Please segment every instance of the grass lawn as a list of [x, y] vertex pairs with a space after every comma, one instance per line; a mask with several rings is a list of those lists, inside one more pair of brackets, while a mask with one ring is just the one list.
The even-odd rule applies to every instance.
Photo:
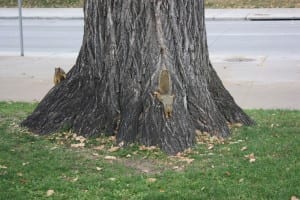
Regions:
[[[206, 6], [208, 8], [299, 8], [300, 4], [299, 0], [205, 0]], [[83, 1], [84, 0], [23, 0], [24, 7], [82, 7]], [[0, 0], [0, 7], [16, 7], [17, 5], [17, 0]]]
[[257, 125], [253, 127], [232, 128], [232, 137], [224, 141], [202, 135], [198, 137], [198, 144], [192, 149], [177, 157], [169, 157], [156, 148], [147, 148], [136, 145], [123, 149], [119, 149], [113, 146], [114, 138], [98, 137], [86, 139], [69, 132], [58, 133], [50, 136], [37, 136], [29, 133], [18, 125], [34, 108], [37, 104], [0, 102], [0, 199], [152, 199], [188, 199], [273, 199], [288, 200], [293, 196], [300, 197], [300, 111], [266, 110], [247, 110], [248, 114], [256, 120]]

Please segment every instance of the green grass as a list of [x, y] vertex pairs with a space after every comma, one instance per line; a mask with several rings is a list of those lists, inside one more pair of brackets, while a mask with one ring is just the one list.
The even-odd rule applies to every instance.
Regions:
[[[189, 164], [180, 158], [169, 157], [157, 149], [153, 150], [142, 150], [136, 145], [113, 152], [109, 152], [115, 138], [90, 138], [85, 143], [86, 148], [71, 148], [70, 144], [76, 142], [72, 133], [60, 133], [49, 136], [37, 136], [29, 133], [17, 125], [33, 110], [36, 104], [0, 102], [0, 199], [152, 199], [263, 199], [290, 199], [292, 195], [300, 197], [300, 111], [266, 110], [248, 110], [248, 114], [256, 120], [257, 126], [252, 127], [232, 128], [232, 137], [224, 141], [224, 145], [215, 142], [213, 149], [209, 150], [206, 143], [196, 145], [185, 157], [195, 160]], [[256, 161], [252, 163], [244, 156], [254, 152]], [[118, 159], [113, 161], [103, 159], [106, 155], [114, 156]], [[49, 197], [45, 196], [48, 190], [54, 190], [54, 194]], [[155, 178], [156, 182], [149, 182], [147, 178]], [[95, 150], [94, 147], [104, 146], [101, 150]], [[240, 149], [244, 147], [248, 147], [244, 152]], [[97, 166], [103, 170], [97, 170]]]
[[[299, 8], [300, 4], [299, 0], [206, 0], [205, 3], [207, 8]], [[53, 8], [60, 7], [82, 7], [83, 3], [83, 0], [23, 0], [24, 7], [55, 7]], [[16, 7], [17, 5], [17, 0], [0, 0], [0, 7]]]

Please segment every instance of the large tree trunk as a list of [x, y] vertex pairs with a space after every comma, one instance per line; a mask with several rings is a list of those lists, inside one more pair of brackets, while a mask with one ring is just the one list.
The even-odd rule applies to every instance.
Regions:
[[[84, 4], [85, 23], [83, 43], [75, 65], [67, 75], [67, 79], [51, 89], [34, 111], [22, 124], [35, 133], [46, 134], [65, 128], [70, 128], [81, 135], [88, 136], [100, 134], [112, 135], [116, 134], [118, 142], [126, 143], [137, 142], [147, 145], [157, 145], [170, 154], [180, 152], [194, 144], [196, 128], [214, 135], [225, 137], [230, 134], [227, 123], [242, 123], [249, 126], [254, 122], [242, 111], [225, 88], [210, 63], [208, 52], [204, 16], [204, 0], [86, 0]], [[168, 118], [164, 115], [164, 106], [153, 93], [158, 90], [160, 73], [163, 69], [167, 69], [170, 73], [172, 93], [175, 97], [173, 107], [172, 117]]]

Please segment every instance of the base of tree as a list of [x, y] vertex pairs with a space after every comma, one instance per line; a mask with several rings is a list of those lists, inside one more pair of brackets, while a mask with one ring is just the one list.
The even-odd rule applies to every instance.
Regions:
[[[85, 21], [83, 43], [75, 65], [67, 75], [66, 79], [50, 90], [34, 111], [22, 124], [35, 133], [42, 134], [48, 134], [62, 130], [71, 129], [82, 136], [103, 135], [116, 135], [117, 142], [125, 145], [135, 142], [148, 146], [153, 145], [158, 146], [169, 154], [175, 154], [192, 146], [195, 142], [195, 134], [196, 130], [204, 131], [216, 136], [225, 137], [230, 134], [228, 123], [241, 123], [245, 125], [255, 124], [235, 102], [218, 77], [209, 60], [205, 29], [204, 10], [203, 0], [188, 1], [184, 0], [167, 0], [163, 1], [135, 0], [120, 1], [102, 0], [86, 0], [84, 4]], [[154, 94], [158, 92], [161, 86], [160, 79], [162, 70], [167, 70], [170, 76], [166, 95], [175, 96], [173, 102], [169, 106], [173, 116], [166, 118], [164, 105]]]

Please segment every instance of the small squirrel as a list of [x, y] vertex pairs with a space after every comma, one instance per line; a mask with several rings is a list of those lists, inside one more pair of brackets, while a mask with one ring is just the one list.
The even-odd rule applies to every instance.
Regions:
[[154, 94], [163, 105], [164, 107], [164, 111], [166, 118], [168, 118], [172, 117], [173, 107], [174, 95], [171, 95], [171, 80], [169, 71], [165, 69], [162, 69], [159, 76], [159, 86], [158, 91], [154, 92]]
[[54, 80], [54, 84], [56, 85], [60, 83], [61, 81], [66, 79], [66, 74], [62, 68], [58, 67], [56, 68], [55, 69]]

